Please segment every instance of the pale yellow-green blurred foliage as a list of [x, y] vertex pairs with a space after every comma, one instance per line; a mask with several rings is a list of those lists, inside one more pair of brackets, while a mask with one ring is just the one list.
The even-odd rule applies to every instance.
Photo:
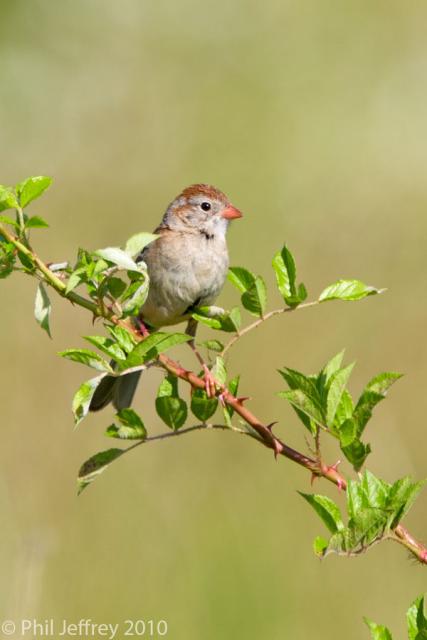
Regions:
[[[279, 420], [278, 432], [291, 444], [305, 450], [304, 435], [291, 410], [275, 394], [283, 385], [275, 369], [285, 365], [312, 372], [345, 346], [347, 362], [358, 360], [350, 389], [356, 394], [370, 377], [384, 369], [406, 373], [379, 408], [367, 434], [374, 450], [368, 467], [389, 481], [406, 474], [426, 477], [426, 274], [427, 48], [425, 30], [427, 9], [423, 3], [392, 1], [307, 2], [94, 0], [1, 0], [0, 79], [1, 183], [14, 183], [29, 175], [51, 174], [54, 186], [30, 210], [49, 220], [52, 229], [33, 232], [33, 242], [45, 260], [73, 259], [79, 245], [91, 249], [122, 244], [134, 232], [153, 229], [169, 201], [187, 184], [205, 180], [222, 188], [246, 215], [229, 230], [230, 261], [263, 274], [270, 285], [270, 306], [278, 305], [270, 264], [273, 253], [286, 241], [296, 255], [298, 268], [312, 298], [338, 277], [355, 277], [389, 290], [385, 295], [355, 303], [332, 303], [281, 317], [247, 337], [230, 353], [229, 372], [242, 374], [242, 392], [253, 397], [250, 407], [266, 421]], [[392, 627], [396, 638], [404, 636], [404, 610], [427, 585], [425, 571], [408, 562], [404, 549], [384, 543], [358, 559], [329, 558], [321, 564], [310, 551], [313, 537], [326, 531], [295, 490], [310, 490], [308, 474], [245, 438], [225, 433], [204, 433], [142, 447], [113, 466], [77, 499], [74, 481], [79, 464], [93, 453], [115, 444], [102, 435], [112, 418], [111, 410], [91, 417], [74, 433], [69, 401], [89, 371], [55, 357], [60, 348], [83, 345], [80, 335], [95, 333], [89, 315], [53, 297], [52, 342], [33, 321], [34, 281], [18, 274], [1, 283], [2, 424], [1, 471], [2, 538], [0, 592], [1, 618], [91, 618], [100, 622], [156, 618], [168, 619], [171, 640], [367, 638], [363, 614]], [[136, 404], [152, 433], [162, 429], [151, 402], [161, 374], [152, 372], [144, 378]], [[426, 493], [406, 521], [415, 535], [427, 539]], [[237, 295], [228, 284], [219, 300], [225, 307], [237, 303]], [[315, 489], [337, 498], [337, 489], [319, 481]], [[325, 444], [325, 456], [332, 463], [338, 455], [333, 443]], [[193, 362], [183, 347], [175, 353], [185, 364]]]

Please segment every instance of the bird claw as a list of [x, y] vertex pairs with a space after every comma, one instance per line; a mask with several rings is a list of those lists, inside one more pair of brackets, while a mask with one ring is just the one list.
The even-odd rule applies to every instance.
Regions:
[[206, 364], [204, 364], [203, 367], [204, 374], [205, 390], [208, 398], [214, 398], [216, 395], [216, 386], [217, 382]]

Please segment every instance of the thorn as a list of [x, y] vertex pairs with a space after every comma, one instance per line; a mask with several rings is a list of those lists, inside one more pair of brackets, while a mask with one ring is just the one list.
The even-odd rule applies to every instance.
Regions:
[[319, 479], [319, 474], [314, 472], [312, 472], [310, 482], [311, 486], [313, 486], [315, 481]]
[[251, 397], [239, 397], [235, 399], [239, 404], [243, 405], [243, 403], [249, 400], [251, 400]]
[[272, 427], [277, 424], [277, 421], [275, 421], [271, 423], [267, 425], [266, 424], [266, 428], [271, 432], [272, 432]]
[[283, 450], [283, 447], [281, 443], [275, 438], [273, 440], [273, 447], [275, 460], [277, 460], [277, 456], [281, 454]]

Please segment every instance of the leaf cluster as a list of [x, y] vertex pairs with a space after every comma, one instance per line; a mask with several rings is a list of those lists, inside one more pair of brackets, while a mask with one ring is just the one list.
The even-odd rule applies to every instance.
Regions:
[[320, 429], [338, 439], [343, 453], [357, 472], [362, 466], [371, 451], [370, 445], [362, 442], [361, 438], [375, 406], [386, 397], [389, 387], [402, 376], [394, 372], [382, 372], [369, 381], [357, 401], [352, 398], [347, 386], [354, 364], [342, 368], [343, 351], [333, 357], [316, 375], [307, 375], [286, 366], [280, 372], [290, 389], [278, 393], [291, 404], [302, 423], [315, 437]]

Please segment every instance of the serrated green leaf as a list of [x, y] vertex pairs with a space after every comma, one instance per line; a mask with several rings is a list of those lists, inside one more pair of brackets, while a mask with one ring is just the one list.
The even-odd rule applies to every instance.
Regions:
[[120, 425], [113, 424], [108, 427], [106, 431], [107, 436], [121, 439], [140, 440], [144, 440], [147, 436], [147, 432], [144, 424], [139, 415], [132, 409], [127, 408], [125, 409], [121, 409], [116, 415], [120, 423]]
[[159, 235], [145, 232], [141, 232], [132, 236], [127, 240], [125, 248], [125, 252], [132, 258], [136, 257], [141, 253], [144, 248], [159, 237]]
[[215, 412], [218, 406], [218, 400], [216, 397], [212, 398], [208, 398], [205, 390], [201, 389], [195, 389], [192, 394], [191, 399], [191, 410], [194, 415], [203, 423], [207, 421]]
[[344, 389], [342, 394], [341, 399], [336, 411], [334, 422], [334, 431], [338, 431], [341, 425], [347, 420], [352, 418], [354, 409], [353, 401], [351, 396], [347, 389]]
[[345, 456], [353, 466], [355, 471], [359, 471], [364, 464], [366, 459], [371, 452], [371, 448], [370, 444], [365, 444], [360, 440], [356, 438], [348, 445], [341, 445], [341, 449]]
[[155, 358], [160, 354], [173, 347], [193, 339], [188, 334], [176, 333], [169, 333], [157, 332], [151, 334], [138, 343], [129, 354], [122, 368], [129, 368], [143, 364]]
[[326, 423], [328, 427], [333, 427], [336, 412], [341, 400], [342, 395], [344, 391], [354, 366], [354, 363], [333, 373], [329, 381], [329, 387], [327, 395], [327, 400]]
[[16, 191], [19, 199], [20, 205], [23, 209], [31, 202], [37, 198], [49, 187], [52, 182], [52, 178], [45, 176], [37, 176], [35, 177], [30, 177], [17, 185], [16, 186]]
[[387, 504], [387, 499], [390, 488], [389, 484], [378, 478], [367, 469], [362, 476], [361, 485], [368, 499], [368, 504], [375, 508], [385, 508]]
[[104, 336], [83, 336], [87, 341], [116, 361], [122, 361], [126, 360], [126, 355], [119, 345], [113, 340]]
[[357, 432], [357, 425], [355, 421], [351, 419], [347, 419], [340, 425], [339, 432], [340, 445], [342, 449], [350, 446], [354, 441], [358, 439]]
[[106, 247], [108, 248], [98, 250], [94, 253], [98, 256], [109, 262], [113, 263], [122, 269], [134, 271], [138, 271], [138, 266], [127, 253], [119, 248], [115, 247]]
[[395, 528], [399, 523], [408, 513], [426, 482], [425, 480], [415, 483], [408, 476], [395, 482], [390, 488], [388, 496], [387, 504], [393, 511], [393, 516], [390, 523], [390, 528]]
[[240, 267], [230, 267], [228, 273], [228, 279], [242, 294], [251, 289], [256, 279], [254, 274], [248, 270], [244, 268]]
[[365, 617], [364, 620], [370, 630], [371, 634], [371, 640], [393, 640], [391, 633], [385, 626], [379, 625], [371, 621]]
[[361, 299], [367, 296], [382, 293], [385, 289], [378, 289], [374, 287], [366, 285], [362, 282], [358, 280], [340, 280], [325, 288], [318, 298], [319, 302], [336, 299], [347, 301], [353, 301]]
[[49, 227], [49, 224], [42, 218], [38, 216], [33, 216], [29, 218], [28, 218], [26, 222], [25, 223], [25, 227], [28, 228], [45, 228]]
[[273, 267], [275, 271], [277, 284], [280, 292], [285, 301], [291, 297], [296, 297], [297, 293], [295, 284], [296, 278], [296, 268], [294, 259], [291, 252], [289, 250], [285, 245], [282, 250], [275, 255], [273, 259]]
[[81, 467], [78, 474], [78, 492], [79, 494], [91, 483], [115, 460], [123, 454], [125, 450], [113, 448], [96, 454], [87, 460]]
[[113, 373], [113, 370], [107, 361], [100, 356], [98, 354], [87, 349], [68, 349], [58, 353], [62, 357], [72, 361], [80, 363], [103, 372]]
[[404, 375], [396, 372], [384, 372], [379, 374], [370, 380], [366, 386], [366, 389], [384, 396], [386, 395], [390, 387], [399, 379]]
[[138, 343], [132, 333], [123, 327], [117, 325], [113, 327], [109, 326], [107, 328], [114, 340], [115, 339], [126, 354], [130, 353], [134, 347]]
[[47, 333], [51, 337], [49, 321], [50, 319], [51, 308], [51, 304], [47, 293], [45, 289], [43, 284], [40, 282], [37, 289], [35, 301], [34, 312], [35, 318], [38, 323]]
[[[225, 403], [222, 408], [225, 421], [228, 427], [232, 427], [231, 419], [232, 419], [234, 413], [234, 409]], [[236, 375], [235, 377], [231, 379], [228, 383], [228, 389], [231, 394], [236, 397], [240, 381], [240, 375]], [[249, 428], [253, 431], [251, 427]]]
[[306, 394], [299, 389], [279, 392], [278, 396], [287, 400], [297, 409], [299, 410], [318, 425], [320, 426], [324, 426], [325, 420], [321, 410]]
[[343, 350], [330, 359], [328, 362], [323, 368], [321, 373], [323, 374], [325, 380], [325, 384], [327, 385], [332, 375], [339, 371], [345, 352], [345, 348]]
[[266, 309], [267, 295], [265, 282], [261, 276], [257, 276], [254, 281], [253, 285], [246, 291], [242, 294], [241, 298], [242, 304], [247, 311], [256, 316], [263, 317]]
[[344, 529], [344, 523], [343, 523], [340, 511], [337, 505], [328, 497], [315, 494], [306, 494], [302, 492], [298, 492], [313, 508], [320, 517], [330, 532], [335, 533]]
[[73, 398], [72, 405], [72, 409], [74, 417], [75, 425], [76, 426], [85, 418], [89, 411], [90, 404], [97, 387], [104, 376], [100, 375], [85, 382], [78, 389]]

